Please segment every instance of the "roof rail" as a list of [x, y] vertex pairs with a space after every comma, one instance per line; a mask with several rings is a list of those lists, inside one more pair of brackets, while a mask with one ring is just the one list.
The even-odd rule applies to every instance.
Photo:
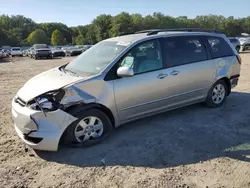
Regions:
[[147, 30], [144, 30], [135, 32], [135, 34], [147, 33], [155, 31], [158, 31], [160, 29], [151, 29]]
[[160, 32], [176, 31], [191, 32], [203, 32], [218, 33], [222, 34], [222, 32], [218, 30], [203, 28], [178, 28], [174, 29], [159, 29], [145, 30], [136, 32], [136, 34], [141, 33], [147, 33], [148, 37], [150, 35], [154, 35], [159, 33]]

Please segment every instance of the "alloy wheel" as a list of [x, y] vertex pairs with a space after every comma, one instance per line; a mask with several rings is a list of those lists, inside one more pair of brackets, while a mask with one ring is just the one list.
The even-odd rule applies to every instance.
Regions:
[[213, 88], [212, 95], [212, 99], [215, 104], [220, 104], [224, 99], [226, 95], [226, 91], [224, 85], [222, 84], [218, 84]]
[[103, 133], [104, 127], [102, 121], [98, 118], [93, 116], [89, 116], [84, 118], [79, 122], [75, 128], [74, 135], [75, 133], [75, 138], [76, 138], [78, 142], [85, 142], [91, 139], [95, 139], [101, 137]]

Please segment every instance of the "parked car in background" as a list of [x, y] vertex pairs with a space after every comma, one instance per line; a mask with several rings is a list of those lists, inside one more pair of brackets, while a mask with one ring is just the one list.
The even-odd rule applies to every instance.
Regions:
[[27, 51], [27, 56], [30, 57], [31, 57], [31, 52], [32, 54], [31, 49], [30, 47]]
[[12, 47], [11, 50], [11, 55], [12, 57], [17, 56], [21, 56], [19, 57], [23, 56], [23, 55], [22, 51], [20, 47]]
[[2, 59], [4, 55], [1, 47], [0, 49], [0, 59]]
[[3, 49], [2, 48], [3, 57], [9, 57], [11, 54], [9, 50]]
[[52, 48], [51, 49], [52, 53], [52, 57], [65, 57], [66, 55], [66, 54], [62, 49], [61, 47], [54, 47]]
[[236, 38], [234, 37], [230, 37], [229, 39], [230, 41], [234, 46], [238, 53], [240, 51], [241, 45], [240, 41]]
[[86, 50], [85, 51], [92, 47], [94, 45], [84, 45], [84, 47], [82, 47]]
[[29, 50], [31, 50], [30, 54], [31, 58], [38, 59], [43, 58], [52, 59], [52, 52], [50, 48], [49, 49], [48, 45], [44, 44], [36, 44]]
[[134, 120], [193, 104], [204, 102], [208, 107], [217, 108], [222, 106], [233, 89], [237, 85], [240, 76], [241, 60], [235, 48], [224, 34], [213, 30], [197, 29], [171, 29], [162, 29], [158, 30], [144, 31], [139, 33], [111, 38], [100, 42], [71, 62], [56, 68], [51, 69], [32, 78], [18, 91], [12, 102], [12, 111], [16, 133], [26, 144], [35, 149], [56, 151], [60, 142], [70, 146], [90, 146], [101, 142], [113, 128]]
[[23, 51], [23, 56], [28, 56], [28, 50], [23, 50], [22, 53]]
[[11, 56], [11, 51], [7, 49], [4, 49], [4, 52], [9, 56], [7, 57]]
[[74, 47], [81, 49], [85, 46], [83, 45], [77, 45]]
[[244, 38], [241, 43], [242, 47], [242, 51], [250, 50], [250, 37], [246, 38]]
[[66, 55], [67, 56], [76, 56], [81, 54], [82, 52], [82, 50], [78, 48], [74, 47], [64, 47], [62, 48]]
[[84, 52], [87, 50], [84, 48], [80, 48], [81, 51]]

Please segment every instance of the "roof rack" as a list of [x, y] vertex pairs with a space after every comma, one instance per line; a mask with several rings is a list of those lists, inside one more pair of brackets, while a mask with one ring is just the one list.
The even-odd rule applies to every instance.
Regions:
[[141, 33], [147, 33], [148, 37], [150, 35], [154, 35], [159, 33], [160, 32], [176, 31], [185, 32], [203, 32], [218, 33], [222, 34], [222, 32], [218, 30], [203, 28], [178, 28], [174, 29], [157, 29], [145, 30], [136, 32], [136, 34]]
[[160, 29], [152, 29], [148, 30], [144, 30], [135, 32], [135, 34], [147, 33], [155, 31], [158, 31]]

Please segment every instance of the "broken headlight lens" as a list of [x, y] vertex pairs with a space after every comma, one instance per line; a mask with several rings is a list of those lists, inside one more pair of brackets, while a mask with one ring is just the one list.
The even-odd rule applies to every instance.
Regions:
[[28, 103], [30, 108], [34, 110], [44, 110], [51, 111], [59, 109], [61, 107], [60, 102], [63, 97], [65, 93], [64, 90], [58, 90], [60, 91], [55, 91], [46, 93], [37, 97]]

